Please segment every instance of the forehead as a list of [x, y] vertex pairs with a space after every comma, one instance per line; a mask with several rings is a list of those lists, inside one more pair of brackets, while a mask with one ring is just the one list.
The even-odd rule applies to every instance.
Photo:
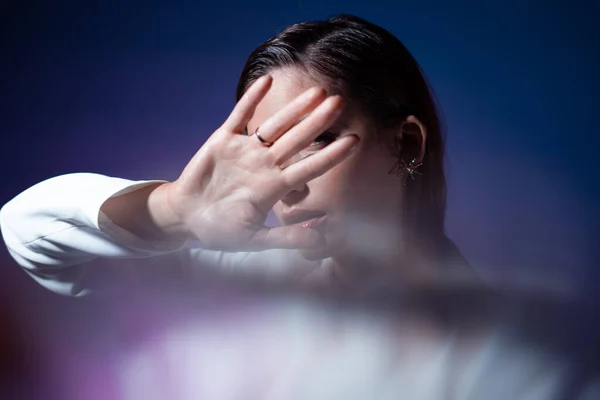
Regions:
[[268, 92], [258, 105], [251, 120], [248, 125], [249, 131], [253, 128], [261, 124], [305, 91], [312, 87], [317, 85], [317, 83], [301, 72], [290, 69], [279, 69], [271, 72], [270, 74], [273, 78], [272, 84]]
[[[318, 81], [302, 71], [288, 68], [284, 69], [279, 69], [269, 72], [273, 79], [272, 85], [255, 110], [254, 114], [247, 126], [248, 132], [252, 132], [269, 118], [283, 108], [301, 94], [312, 87], [317, 86], [321, 87], [327, 91], [328, 95], [332, 94], [330, 88], [328, 88], [324, 82]], [[370, 121], [354, 106], [350, 105], [349, 99], [345, 99], [346, 103], [344, 110], [340, 118], [338, 119], [338, 123], [344, 126], [351, 125], [362, 131], [370, 130], [371, 126]]]
[[317, 80], [312, 78], [306, 73], [297, 69], [289, 68], [282, 68], [271, 71], [270, 74], [273, 78], [273, 83], [269, 91], [268, 95], [271, 99], [288, 102], [292, 100], [303, 92], [314, 86], [318, 85], [326, 89], [327, 89], [323, 82], [317, 82]]

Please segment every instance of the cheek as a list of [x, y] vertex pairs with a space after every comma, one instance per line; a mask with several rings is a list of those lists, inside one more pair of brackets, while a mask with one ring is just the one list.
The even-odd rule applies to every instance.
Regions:
[[[377, 151], [357, 153], [344, 161], [321, 176], [314, 179], [308, 183], [309, 195], [305, 200], [307, 206], [326, 210], [344, 219], [353, 214], [369, 215], [374, 216], [381, 214], [387, 217], [398, 209], [402, 193], [402, 183], [394, 177], [390, 177], [388, 173], [394, 162], [390, 156]], [[272, 210], [279, 216], [283, 207], [279, 201]]]
[[310, 195], [313, 199], [324, 205], [330, 210], [336, 210], [343, 206], [348, 200], [348, 193], [351, 193], [353, 183], [351, 177], [348, 173], [347, 166], [342, 163], [321, 176], [316, 178], [309, 183]]
[[399, 180], [387, 174], [394, 161], [388, 155], [377, 152], [369, 152], [353, 159], [345, 167], [344, 171], [338, 174], [339, 184], [331, 183], [331, 187], [336, 187], [339, 192], [339, 197], [343, 198], [348, 211], [358, 211], [372, 215], [382, 213], [388, 213], [397, 208], [402, 194], [402, 186]]

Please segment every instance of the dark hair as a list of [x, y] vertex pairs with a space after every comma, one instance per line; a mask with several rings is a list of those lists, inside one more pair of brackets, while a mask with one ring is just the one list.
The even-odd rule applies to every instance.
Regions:
[[237, 101], [255, 80], [275, 69], [289, 67], [299, 68], [318, 79], [325, 80], [333, 92], [341, 93], [349, 100], [357, 104], [381, 129], [397, 126], [410, 115], [418, 117], [427, 129], [426, 148], [417, 179], [407, 181], [402, 223], [411, 241], [427, 254], [436, 258], [448, 250], [448, 244], [455, 249], [444, 233], [444, 226], [446, 203], [446, 188], [444, 170], [444, 138], [437, 108], [429, 85], [419, 65], [402, 43], [385, 29], [354, 16], [348, 15], [338, 15], [328, 20], [299, 23], [290, 26], [258, 47], [249, 57], [243, 69], [237, 88]]

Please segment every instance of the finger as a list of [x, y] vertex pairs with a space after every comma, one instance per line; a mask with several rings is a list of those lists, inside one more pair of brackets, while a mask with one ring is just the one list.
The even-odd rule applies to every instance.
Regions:
[[250, 241], [249, 244], [252, 250], [283, 249], [307, 249], [320, 247], [325, 245], [325, 238], [318, 230], [296, 226], [278, 226], [276, 227], [265, 227], [257, 232]]
[[271, 143], [275, 142], [304, 116], [316, 108], [321, 103], [325, 100], [326, 92], [320, 88], [311, 88], [300, 95], [284, 107], [260, 126], [260, 137]]
[[272, 83], [272, 76], [266, 75], [261, 77], [255, 82], [250, 87], [238, 102], [229, 116], [223, 125], [223, 127], [229, 131], [236, 133], [241, 133], [244, 131], [256, 108], [259, 103], [267, 93]]
[[339, 96], [331, 96], [324, 101], [306, 118], [280, 138], [269, 150], [274, 153], [276, 163], [280, 165], [287, 160], [307, 147], [315, 138], [321, 134], [331, 126], [339, 116], [342, 110], [343, 99]]
[[349, 156], [360, 140], [356, 135], [347, 135], [334, 142], [322, 150], [313, 155], [291, 165], [282, 171], [282, 177], [287, 187], [293, 188], [306, 183], [315, 178], [323, 174]]

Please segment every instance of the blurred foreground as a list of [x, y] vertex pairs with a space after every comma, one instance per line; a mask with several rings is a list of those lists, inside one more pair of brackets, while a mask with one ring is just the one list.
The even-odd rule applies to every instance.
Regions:
[[199, 287], [171, 284], [149, 287], [132, 294], [92, 298], [71, 299], [36, 290], [0, 295], [0, 399], [59, 399], [63, 400], [102, 399], [200, 399], [219, 400], [242, 399], [422, 399], [541, 399], [600, 399], [600, 327], [593, 304], [571, 298], [513, 291], [499, 293], [473, 288], [432, 288], [412, 292], [383, 286], [366, 291], [353, 290], [337, 294], [301, 291], [209, 279]]

